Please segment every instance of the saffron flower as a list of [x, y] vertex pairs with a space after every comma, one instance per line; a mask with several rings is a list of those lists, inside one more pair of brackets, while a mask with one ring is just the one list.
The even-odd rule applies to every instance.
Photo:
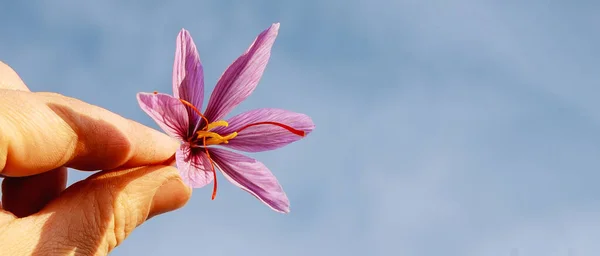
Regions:
[[188, 31], [182, 29], [177, 38], [173, 75], [173, 96], [161, 93], [138, 93], [137, 97], [141, 108], [168, 134], [182, 142], [176, 153], [176, 164], [184, 182], [194, 188], [200, 188], [214, 181], [212, 197], [213, 201], [217, 190], [216, 169], [219, 169], [226, 179], [254, 196], [277, 212], [289, 213], [289, 200], [275, 177], [264, 164], [254, 159], [226, 149], [250, 152], [258, 152], [276, 149], [303, 138], [315, 128], [310, 116], [281, 109], [267, 108], [252, 110], [232, 117], [225, 121], [223, 119], [230, 111], [250, 95], [257, 85], [269, 60], [271, 49], [279, 30], [279, 24], [275, 23], [259, 34], [248, 50], [232, 63], [221, 76], [216, 85], [205, 110], [202, 111], [204, 96], [204, 79], [203, 68], [194, 42]]

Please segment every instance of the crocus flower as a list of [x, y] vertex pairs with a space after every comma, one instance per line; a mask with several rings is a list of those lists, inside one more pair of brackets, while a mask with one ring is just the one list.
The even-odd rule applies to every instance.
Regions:
[[281, 109], [267, 108], [252, 110], [232, 117], [225, 121], [223, 119], [230, 111], [250, 95], [257, 85], [269, 59], [272, 46], [278, 33], [279, 23], [272, 25], [258, 36], [248, 50], [230, 65], [222, 75], [217, 83], [204, 112], [202, 110], [204, 95], [203, 68], [195, 45], [189, 33], [184, 29], [178, 34], [173, 73], [173, 96], [161, 93], [140, 93], [136, 96], [141, 107], [166, 133], [182, 142], [176, 153], [176, 164], [185, 183], [194, 188], [200, 188], [214, 181], [212, 200], [216, 195], [217, 187], [216, 168], [232, 183], [251, 194], [276, 211], [285, 213], [289, 212], [289, 200], [275, 177], [264, 164], [254, 159], [225, 149], [249, 152], [257, 152], [276, 149], [303, 138], [315, 128], [310, 116]]

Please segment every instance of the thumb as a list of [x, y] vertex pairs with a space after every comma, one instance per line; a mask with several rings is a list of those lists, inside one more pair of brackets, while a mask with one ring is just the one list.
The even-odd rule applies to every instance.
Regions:
[[[31, 252], [35, 255], [42, 255], [66, 252], [75, 252], [75, 255], [105, 255], [117, 246], [138, 226], [153, 216], [180, 208], [188, 201], [191, 195], [191, 189], [183, 183], [176, 168], [169, 166], [150, 166], [124, 170], [100, 172], [71, 186], [59, 197], [40, 212], [27, 218], [19, 219], [24, 224], [29, 223], [39, 227], [39, 240]], [[31, 239], [32, 235], [28, 235], [27, 239]]]

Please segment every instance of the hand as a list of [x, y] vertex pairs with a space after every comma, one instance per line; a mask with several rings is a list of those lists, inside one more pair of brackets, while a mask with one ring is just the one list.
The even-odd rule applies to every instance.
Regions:
[[[2, 204], [0, 210], [0, 255], [105, 255], [122, 242], [135, 228], [153, 216], [180, 208], [188, 201], [192, 191], [181, 180], [177, 170], [171, 166], [178, 143], [162, 133], [121, 117], [104, 109], [54, 93], [32, 93], [11, 68], [0, 61], [0, 174], [5, 177], [2, 184]], [[66, 167], [89, 171], [103, 170], [65, 189], [67, 177]]]

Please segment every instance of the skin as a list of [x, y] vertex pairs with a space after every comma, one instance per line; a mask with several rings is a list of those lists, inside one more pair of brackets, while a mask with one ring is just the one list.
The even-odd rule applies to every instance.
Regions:
[[[2, 203], [0, 209], [0, 255], [105, 255], [122, 243], [133, 230], [151, 217], [183, 207], [191, 196], [191, 189], [182, 182], [173, 160], [178, 143], [166, 135], [103, 109], [72, 98], [53, 93], [31, 92], [13, 69], [0, 61], [0, 175], [4, 177], [2, 184]], [[85, 171], [103, 170], [66, 188], [67, 167]]]

